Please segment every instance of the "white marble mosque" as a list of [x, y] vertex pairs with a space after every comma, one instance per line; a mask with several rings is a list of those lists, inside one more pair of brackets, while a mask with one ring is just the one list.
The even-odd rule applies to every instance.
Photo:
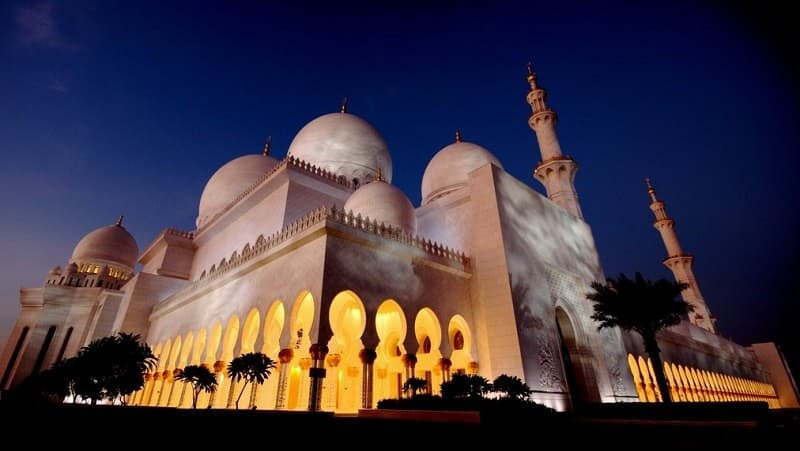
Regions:
[[[562, 152], [556, 134], [556, 112], [546, 104], [546, 93], [529, 67], [530, 126], [537, 136], [541, 159], [532, 174], [546, 188], [546, 197], [503, 170], [502, 157], [479, 145], [462, 140], [460, 134], [430, 160], [421, 181], [422, 205], [416, 206], [392, 183], [392, 157], [380, 133], [367, 121], [345, 110], [316, 117], [297, 133], [282, 161], [270, 156], [270, 150], [233, 159], [213, 173], [200, 197], [195, 230], [165, 229], [141, 250], [121, 221], [94, 230], [81, 239], [65, 266], [50, 270], [42, 286], [20, 289], [20, 314], [0, 358], [1, 389], [10, 389], [28, 376], [74, 354], [93, 339], [124, 331], [142, 335], [159, 358], [157, 371], [146, 375], [146, 386], [130, 398], [132, 405], [191, 406], [188, 388], [174, 379], [175, 371], [189, 364], [205, 365], [217, 373], [220, 386], [216, 394], [200, 397], [200, 407], [232, 408], [235, 389], [222, 369], [240, 353], [261, 351], [280, 363], [268, 382], [243, 396], [257, 409], [326, 410], [349, 413], [374, 407], [380, 399], [398, 397], [403, 381], [413, 375], [427, 380], [430, 394], [455, 372], [476, 373], [490, 379], [504, 373], [521, 377], [534, 391], [533, 400], [564, 411], [579, 402], [658, 401], [661, 397], [639, 337], [614, 330], [598, 331], [590, 317], [589, 284], [605, 280], [591, 229], [582, 213], [574, 184], [578, 163]], [[668, 252], [665, 262], [679, 280], [690, 284], [683, 297], [696, 308], [691, 318], [659, 335], [672, 398], [681, 401], [765, 400], [773, 407], [797, 406], [796, 392], [775, 345], [768, 343], [745, 348], [715, 334], [714, 323], [692, 272], [692, 257], [681, 249], [672, 221], [650, 185], [651, 206]]]

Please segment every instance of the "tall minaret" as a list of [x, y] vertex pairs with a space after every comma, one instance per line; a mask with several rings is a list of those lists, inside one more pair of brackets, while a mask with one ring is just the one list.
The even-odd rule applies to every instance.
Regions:
[[686, 302], [694, 307], [694, 311], [689, 314], [690, 322], [715, 334], [714, 324], [715, 320], [711, 315], [701, 293], [693, 272], [692, 266], [694, 257], [690, 254], [684, 253], [680, 244], [674, 227], [676, 222], [667, 215], [664, 202], [657, 199], [655, 190], [648, 177], [646, 182], [651, 202], [650, 207], [656, 218], [654, 226], [660, 233], [665, 245], [668, 257], [662, 261], [673, 273], [676, 281], [689, 285], [682, 293], [682, 297]]
[[532, 109], [532, 113], [528, 121], [530, 127], [535, 131], [542, 158], [542, 161], [536, 166], [533, 176], [545, 186], [548, 197], [559, 206], [577, 218], [582, 219], [582, 214], [574, 184], [574, 179], [579, 166], [572, 157], [563, 155], [555, 131], [557, 116], [555, 111], [546, 105], [546, 91], [537, 85], [536, 75], [533, 71], [529, 62], [527, 79], [531, 89], [526, 98]]

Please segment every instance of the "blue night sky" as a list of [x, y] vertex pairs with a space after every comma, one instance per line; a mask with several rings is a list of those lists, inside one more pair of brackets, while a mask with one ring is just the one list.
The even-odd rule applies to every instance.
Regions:
[[527, 124], [525, 65], [530, 59], [558, 114], [561, 147], [582, 165], [575, 181], [585, 217], [591, 225], [607, 276], [641, 271], [649, 278], [672, 277], [660, 263], [666, 252], [652, 224], [643, 178], [650, 176], [676, 223], [684, 248], [696, 256], [695, 273], [721, 333], [744, 343], [775, 339], [793, 347], [789, 320], [795, 313], [799, 221], [794, 197], [799, 135], [795, 59], [781, 44], [788, 31], [768, 13], [676, 2], [667, 4], [527, 2], [507, 4], [399, 2], [394, 7], [364, 4], [293, 7], [247, 2], [204, 2], [0, 1], [0, 192], [3, 214], [0, 224], [0, 340], [6, 336], [18, 312], [18, 287], [40, 285], [50, 267], [65, 264], [78, 240], [91, 230], [114, 222], [120, 213], [143, 250], [164, 226], [193, 229], [201, 189], [217, 167], [239, 155], [259, 152], [267, 135], [273, 135], [273, 155], [283, 157], [296, 131], [316, 116], [337, 110], [342, 97], [349, 96], [349, 111], [368, 120], [384, 135], [394, 159], [394, 181], [418, 206], [422, 173], [434, 152], [453, 141], [453, 130], [493, 151], [510, 173], [542, 192], [530, 174], [539, 159], [535, 136]]

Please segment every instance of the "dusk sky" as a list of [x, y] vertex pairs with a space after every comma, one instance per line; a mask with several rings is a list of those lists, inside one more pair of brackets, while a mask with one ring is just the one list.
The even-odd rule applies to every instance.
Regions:
[[618, 2], [530, 2], [506, 4], [399, 2], [393, 7], [333, 2], [301, 8], [252, 2], [127, 2], [79, 1], [0, 1], [0, 203], [4, 208], [0, 225], [0, 339], [3, 344], [18, 312], [18, 287], [40, 286], [49, 268], [66, 263], [77, 241], [90, 230], [113, 223], [121, 213], [142, 251], [165, 226], [193, 230], [201, 191], [214, 170], [239, 155], [260, 152], [267, 135], [273, 136], [273, 155], [281, 159], [296, 132], [314, 117], [338, 110], [342, 97], [349, 96], [349, 111], [371, 122], [384, 136], [394, 160], [394, 182], [419, 206], [422, 171], [436, 151], [453, 141], [454, 131], [494, 152], [509, 173], [544, 193], [531, 174], [540, 157], [534, 133], [529, 129], [525, 64], [530, 60], [559, 117], [558, 131], [562, 149], [580, 163], [576, 186], [586, 221], [591, 225], [606, 275], [640, 271], [649, 278], [673, 277], [660, 261], [667, 255], [652, 219], [643, 178], [650, 176], [675, 221], [684, 249], [694, 255], [697, 280], [722, 334], [743, 343], [774, 340], [797, 350], [789, 319], [797, 317], [796, 295], [799, 245], [797, 204], [798, 94], [796, 52], [787, 48], [787, 23], [765, 13], [713, 4]]

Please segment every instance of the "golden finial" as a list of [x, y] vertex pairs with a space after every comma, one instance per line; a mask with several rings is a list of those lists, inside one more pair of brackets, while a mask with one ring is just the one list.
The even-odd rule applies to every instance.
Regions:
[[346, 113], [347, 111], [347, 109], [348, 97], [344, 97], [341, 104], [340, 111], [342, 113]]
[[124, 216], [122, 215], [120, 215], [116, 223], [116, 225], [121, 227], [122, 225]]
[[385, 182], [385, 180], [383, 177], [382, 172], [382, 168], [380, 167], [378, 167], [377, 172], [377, 176], [374, 181]]
[[457, 129], [455, 133], [455, 141], [456, 143], [460, 143], [462, 139], [460, 130]]
[[263, 150], [263, 154], [264, 156], [268, 156], [270, 152], [271, 147], [271, 143], [272, 139], [271, 135], [266, 139], [265, 144]]
[[532, 64], [533, 63], [529, 62], [527, 64], [527, 73], [529, 77], [533, 76], [534, 74], [532, 70]]

